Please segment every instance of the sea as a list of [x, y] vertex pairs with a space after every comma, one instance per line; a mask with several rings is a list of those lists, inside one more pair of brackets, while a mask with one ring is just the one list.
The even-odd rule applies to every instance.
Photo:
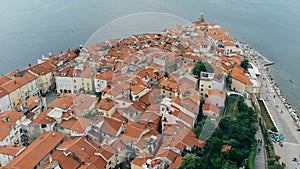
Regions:
[[125, 37], [131, 34], [137, 34], [155, 31], [160, 31], [173, 26], [195, 21], [199, 17], [201, 12], [203, 12], [207, 22], [219, 24], [232, 35], [240, 41], [250, 45], [276, 64], [270, 66], [270, 71], [272, 76], [285, 96], [294, 107], [299, 110], [300, 102], [300, 56], [299, 52], [300, 38], [300, 0], [294, 0], [285, 1], [279, 0], [185, 0], [104, 0], [53, 0], [49, 1], [41, 0], [28, 0], [24, 1], [16, 0], [2, 0], [0, 3], [0, 74], [5, 74], [11, 71], [24, 68], [29, 64], [35, 64], [38, 58], [46, 57], [51, 53], [57, 54], [61, 51], [65, 51], [92, 42], [91, 39], [107, 40], [109, 38]]

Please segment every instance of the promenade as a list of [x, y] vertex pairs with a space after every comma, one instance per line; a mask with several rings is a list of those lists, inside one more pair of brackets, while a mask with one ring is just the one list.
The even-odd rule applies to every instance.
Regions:
[[284, 105], [284, 104], [280, 98], [280, 96], [276, 93], [267, 77], [268, 72], [267, 71], [263, 64], [259, 63], [265, 63], [264, 58], [261, 58], [261, 60], [256, 60], [257, 65], [262, 74], [258, 78], [262, 84], [261, 91], [261, 99], [265, 100], [266, 105], [268, 108], [272, 117], [278, 128], [280, 134], [282, 134], [285, 138], [282, 148], [279, 144], [274, 144], [275, 153], [281, 157], [280, 161], [286, 163], [286, 168], [291, 169], [300, 168], [300, 165], [296, 162], [291, 161], [295, 156], [300, 162], [300, 132], [296, 130], [298, 128], [296, 124], [292, 118], [288, 110]]

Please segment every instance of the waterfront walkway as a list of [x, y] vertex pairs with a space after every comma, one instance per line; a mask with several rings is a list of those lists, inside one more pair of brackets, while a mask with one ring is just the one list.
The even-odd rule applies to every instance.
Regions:
[[266, 74], [268, 73], [264, 67], [259, 67], [262, 74], [258, 79], [262, 82], [261, 95], [261, 99], [264, 99], [267, 107], [269, 108], [271, 115], [278, 128], [280, 134], [282, 134], [285, 138], [282, 148], [279, 144], [274, 144], [275, 153], [281, 157], [280, 161], [286, 163], [286, 168], [290, 169], [294, 169], [300, 167], [297, 163], [292, 161], [295, 156], [300, 161], [300, 132], [296, 130], [298, 128], [296, 124], [292, 118], [288, 110], [284, 105], [281, 99], [276, 93], [273, 88], [269, 80], [267, 79]]

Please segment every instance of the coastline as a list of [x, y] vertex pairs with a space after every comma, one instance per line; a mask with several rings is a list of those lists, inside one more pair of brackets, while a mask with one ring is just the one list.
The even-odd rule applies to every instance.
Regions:
[[274, 152], [281, 157], [280, 162], [286, 163], [286, 168], [295, 168], [299, 167], [297, 163], [291, 161], [291, 159], [299, 157], [300, 147], [300, 132], [296, 130], [300, 127], [299, 117], [296, 113], [296, 111], [291, 105], [288, 100], [281, 91], [275, 80], [273, 79], [271, 74], [270, 74], [268, 66], [276, 63], [274, 63], [261, 54], [255, 52], [259, 54], [252, 56], [256, 59], [252, 60], [258, 68], [261, 74], [258, 78], [261, 83], [261, 90], [260, 94], [259, 99], [263, 101], [268, 111], [270, 117], [274, 124], [278, 130], [278, 133], [283, 135], [284, 137], [283, 145], [281, 146], [279, 143], [273, 142]]
[[276, 63], [274, 62], [273, 62], [260, 53], [258, 52], [254, 49], [248, 44], [242, 44], [244, 48], [249, 49], [248, 59], [254, 62], [256, 66], [258, 66], [259, 69], [261, 73], [265, 73], [264, 74], [271, 85], [268, 92], [275, 91], [276, 94], [280, 99], [282, 103], [287, 109], [291, 117], [299, 128], [300, 128], [300, 119], [298, 114], [297, 116], [297, 110], [291, 106], [291, 105], [288, 100], [281, 91], [278, 85], [270, 73], [269, 70], [268, 66], [274, 65]]

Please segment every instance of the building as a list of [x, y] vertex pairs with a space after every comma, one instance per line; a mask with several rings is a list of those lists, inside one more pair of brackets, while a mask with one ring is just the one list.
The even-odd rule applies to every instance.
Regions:
[[217, 89], [209, 89], [206, 95], [207, 97], [205, 99], [205, 103], [208, 104], [212, 104], [220, 108], [221, 107], [225, 108], [226, 95], [225, 91]]
[[1, 85], [1, 86], [8, 94], [10, 102], [10, 107], [14, 107], [16, 106], [27, 99], [31, 96], [39, 95], [40, 93], [39, 89], [38, 80], [36, 76], [29, 74], [23, 75], [25, 76], [15, 78]]
[[16, 157], [5, 166], [8, 168], [13, 168], [32, 169], [36, 169], [53, 153], [57, 146], [58, 146], [62, 143], [65, 136], [55, 131], [49, 131], [51, 132], [46, 132], [44, 133], [28, 146], [20, 155]]
[[56, 67], [47, 62], [45, 62], [31, 66], [27, 69], [29, 73], [37, 77], [38, 79], [39, 86], [41, 93], [45, 94], [46, 93], [50, 91], [50, 90], [54, 88], [54, 84], [55, 79], [54, 77], [54, 73], [56, 69]]
[[251, 77], [251, 75], [245, 73], [243, 68], [241, 67], [234, 67], [236, 68], [232, 69], [231, 78], [232, 78], [231, 85], [231, 90], [239, 92], [243, 94], [246, 93], [254, 94], [260, 92], [260, 84], [256, 79], [255, 81], [255, 77]]
[[87, 66], [85, 66], [82, 64], [77, 66], [76, 65], [73, 75], [73, 88], [75, 93], [93, 94], [94, 94], [95, 91], [94, 86], [94, 81], [95, 69], [91, 67]]
[[73, 77], [74, 68], [67, 68], [62, 71], [58, 73], [56, 73], [55, 77], [56, 87], [57, 93], [71, 93], [73, 90]]
[[23, 137], [25, 136], [25, 131], [22, 130], [22, 123], [25, 122], [26, 122], [26, 116], [22, 113], [17, 111], [13, 109], [4, 112], [0, 114], [0, 120], [1, 118], [0, 125], [0, 146], [7, 145], [21, 145], [27, 140]]
[[205, 95], [209, 89], [212, 89], [213, 79], [215, 74], [213, 73], [205, 72], [201, 72], [200, 75], [199, 86], [199, 90], [201, 94], [201, 95]]
[[95, 92], [97, 93], [101, 92], [106, 88], [108, 84], [111, 84], [112, 79], [114, 75], [114, 72], [110, 70], [107, 71], [103, 73], [100, 73], [96, 74], [95, 78], [94, 79]]
[[116, 108], [115, 103], [112, 99], [108, 98], [105, 98], [103, 99], [99, 102], [97, 106], [98, 110], [98, 111], [104, 115], [111, 116], [116, 112]]
[[26, 149], [26, 147], [24, 146], [14, 146], [8, 145], [10, 146], [0, 146], [0, 166], [4, 166], [12, 160]]
[[167, 98], [173, 98], [175, 95], [176, 90], [177, 86], [177, 78], [176, 80], [173, 76], [169, 76], [169, 77], [162, 79], [159, 85], [161, 91], [161, 95], [162, 95]]
[[65, 169], [80, 168], [96, 168], [94, 169], [107, 168], [105, 169], [113, 168], [115, 167], [117, 162], [115, 154], [105, 149], [100, 148], [97, 146], [93, 144], [93, 142], [85, 137], [80, 136], [82, 137], [71, 137], [66, 140], [59, 146], [58, 146], [56, 151], [48, 158], [50, 162], [52, 161], [56, 161], [59, 163], [59, 167]]
[[0, 88], [0, 113], [2, 113], [4, 111], [11, 109], [11, 105], [9, 97], [9, 94], [6, 90], [1, 87]]

